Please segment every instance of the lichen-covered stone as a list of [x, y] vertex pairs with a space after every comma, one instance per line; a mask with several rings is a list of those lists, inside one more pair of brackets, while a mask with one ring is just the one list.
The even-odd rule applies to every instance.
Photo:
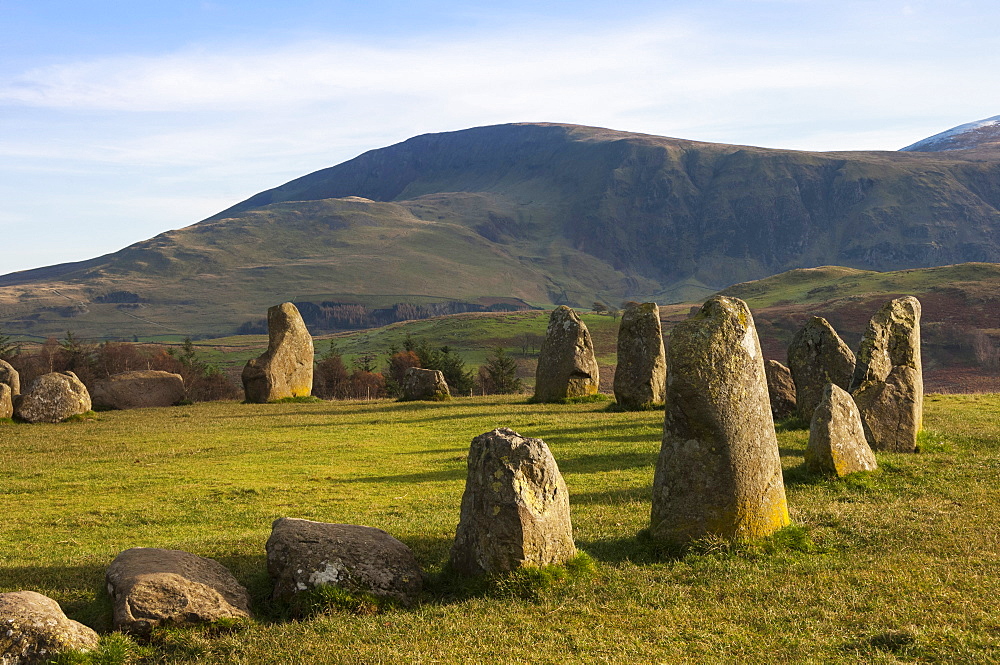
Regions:
[[19, 374], [16, 369], [4, 360], [0, 360], [0, 383], [8, 385], [11, 389], [13, 396], [20, 395], [20, 381]]
[[450, 393], [448, 385], [441, 371], [411, 367], [406, 370], [403, 380], [403, 400], [431, 400], [438, 401], [450, 399]]
[[617, 366], [615, 372], [613, 388], [617, 403], [621, 408], [631, 410], [643, 409], [663, 403], [666, 383], [666, 361], [658, 306], [654, 303], [638, 303], [630, 302], [626, 306], [622, 315], [617, 342]]
[[288, 601], [295, 595], [323, 585], [337, 586], [353, 592], [364, 592], [410, 604], [416, 601], [423, 585], [423, 574], [411, 550], [406, 545], [380, 529], [356, 525], [323, 523], [293, 518], [280, 518], [273, 523], [272, 532], [266, 544], [268, 572], [274, 583], [273, 598]]
[[590, 334], [586, 326], [573, 309], [565, 306], [560, 306], [552, 312], [540, 351], [537, 367], [534, 400], [540, 402], [553, 402], [568, 398], [595, 395], [599, 390], [599, 371]]
[[849, 390], [855, 366], [855, 356], [825, 318], [813, 316], [793, 338], [788, 348], [788, 366], [796, 388], [796, 407], [799, 418], [810, 423], [814, 410], [820, 401], [827, 383], [833, 383], [845, 390]]
[[0, 418], [11, 418], [13, 414], [13, 398], [12, 391], [9, 385], [0, 382]]
[[121, 552], [110, 565], [106, 572], [108, 591], [113, 603], [114, 624], [116, 628], [130, 633], [144, 635], [156, 626], [210, 623], [225, 618], [247, 618], [251, 617], [249, 593], [225, 567], [213, 560], [182, 551], [153, 548], [133, 548]]
[[91, 397], [93, 405], [98, 408], [121, 409], [164, 407], [175, 405], [186, 397], [182, 375], [156, 370], [142, 370], [116, 374], [93, 383]]
[[765, 361], [765, 371], [773, 420], [778, 421], [783, 420], [796, 413], [796, 394], [795, 385], [789, 369], [780, 362], [769, 359]]
[[509, 571], [525, 566], [539, 566], [564, 563], [576, 554], [572, 533], [568, 492], [551, 452], [541, 439], [523, 437], [509, 428], [499, 428], [473, 438], [469, 451], [467, 480], [461, 506], [461, 515], [450, 557], [451, 567], [462, 574], [475, 575]]
[[805, 453], [805, 464], [808, 470], [814, 473], [825, 473], [841, 476], [860, 471], [870, 471], [877, 468], [876, 459], [866, 439], [858, 408], [848, 392], [831, 383], [826, 386], [820, 403], [815, 410], [811, 423], [809, 440]]
[[56, 423], [72, 416], [85, 413], [91, 409], [91, 400], [88, 390], [72, 371], [45, 374], [35, 379], [26, 392], [19, 399], [15, 407], [15, 416], [29, 423]]
[[29, 591], [0, 593], [0, 665], [34, 665], [48, 662], [58, 654], [68, 651], [90, 651], [98, 646], [99, 637], [95, 631], [79, 622], [68, 619], [56, 601], [41, 594]]
[[851, 392], [860, 412], [867, 440], [873, 450], [901, 452], [912, 452], [916, 450], [917, 437], [922, 425], [923, 386], [920, 341], [920, 327], [921, 305], [916, 298], [910, 296], [889, 301], [873, 316], [862, 339], [851, 388]]
[[290, 301], [270, 308], [267, 313], [269, 343], [267, 351], [255, 359], [248, 361], [242, 373], [246, 401], [253, 403], [262, 403], [285, 398], [311, 395], [312, 388], [314, 351], [313, 341], [297, 308]]
[[717, 296], [707, 301], [698, 314], [677, 325], [672, 331], [667, 351], [668, 375], [663, 440], [654, 476], [650, 534], [657, 540], [679, 543], [709, 535], [732, 539], [749, 539], [767, 535], [789, 523], [778, 447], [771, 411], [761, 350], [749, 307], [739, 299]]

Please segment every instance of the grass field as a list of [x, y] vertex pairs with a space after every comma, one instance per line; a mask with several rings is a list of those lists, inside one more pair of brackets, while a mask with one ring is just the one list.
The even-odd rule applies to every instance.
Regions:
[[[111, 604], [103, 590], [103, 571], [119, 551], [136, 546], [175, 548], [219, 559], [251, 590], [258, 619], [226, 630], [182, 629], [158, 631], [147, 645], [110, 632], [97, 656], [79, 662], [126, 663], [518, 663], [667, 662], [797, 663], [1000, 662], [1000, 427], [998, 395], [928, 396], [920, 454], [879, 454], [880, 471], [836, 481], [808, 476], [801, 466], [807, 431], [780, 431], [779, 439], [794, 527], [762, 543], [747, 546], [703, 541], [682, 555], [658, 552], [636, 534], [647, 524], [651, 481], [662, 427], [662, 412], [610, 413], [605, 404], [527, 405], [522, 398], [473, 398], [444, 403], [352, 402], [256, 405], [208, 403], [166, 409], [100, 413], [97, 420], [56, 425], [0, 425], [0, 591], [34, 590], [56, 598], [70, 616], [108, 634]], [[470, 438], [500, 425], [547, 441], [570, 488], [576, 542], [596, 562], [596, 573], [527, 592], [456, 593], [440, 576], [457, 522]], [[382, 527], [411, 546], [433, 581], [419, 606], [364, 615], [341, 609], [296, 622], [270, 603], [263, 548], [273, 519], [284, 516]]]

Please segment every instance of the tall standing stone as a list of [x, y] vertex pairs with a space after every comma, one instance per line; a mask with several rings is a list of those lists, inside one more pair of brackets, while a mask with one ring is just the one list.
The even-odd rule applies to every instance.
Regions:
[[576, 554], [572, 533], [568, 492], [551, 452], [541, 439], [527, 438], [508, 428], [499, 428], [472, 439], [468, 458], [468, 475], [461, 506], [461, 516], [450, 556], [451, 566], [461, 574], [476, 575], [508, 571], [524, 566], [538, 566], [563, 563]]
[[614, 393], [618, 405], [624, 409], [637, 410], [663, 403], [666, 385], [666, 361], [658, 306], [654, 303], [638, 303], [630, 302], [626, 306], [621, 319], [617, 343], [617, 366], [614, 379]]
[[677, 325], [672, 331], [667, 352], [668, 376], [663, 441], [654, 476], [650, 534], [658, 540], [680, 543], [711, 534], [730, 539], [748, 539], [765, 536], [789, 523], [779, 452], [768, 395], [762, 354], [750, 310], [742, 300], [718, 296], [707, 301], [698, 314]]
[[827, 473], [841, 476], [860, 471], [870, 471], [877, 468], [876, 458], [866, 440], [858, 408], [848, 392], [831, 383], [826, 386], [820, 403], [815, 410], [811, 423], [809, 440], [805, 453], [805, 464], [808, 470], [815, 473]]
[[921, 305], [915, 297], [909, 296], [887, 302], [872, 318], [862, 340], [852, 384], [851, 391], [860, 412], [867, 440], [874, 450], [901, 452], [912, 452], [916, 450], [917, 435], [922, 425], [923, 386], [920, 344], [920, 327]]
[[599, 391], [599, 371], [590, 334], [586, 326], [574, 310], [565, 306], [560, 306], [552, 312], [540, 351], [536, 373], [536, 382], [534, 400], [538, 402], [551, 402], [573, 397], [593, 395]]
[[0, 383], [6, 384], [10, 387], [13, 395], [15, 396], [20, 394], [20, 381], [19, 374], [16, 369], [4, 360], [0, 359]]
[[778, 361], [767, 359], [764, 364], [773, 419], [776, 421], [785, 419], [796, 413], [796, 394], [795, 385], [789, 369]]
[[284, 398], [310, 395], [312, 390], [314, 348], [312, 339], [298, 310], [291, 302], [270, 307], [267, 314], [269, 341], [268, 350], [257, 358], [249, 360], [241, 374], [247, 402], [262, 403]]
[[845, 390], [849, 390], [855, 366], [855, 356], [825, 318], [813, 316], [793, 338], [788, 348], [788, 364], [796, 389], [796, 407], [799, 418], [811, 423], [813, 412], [821, 400], [827, 383], [832, 383]]

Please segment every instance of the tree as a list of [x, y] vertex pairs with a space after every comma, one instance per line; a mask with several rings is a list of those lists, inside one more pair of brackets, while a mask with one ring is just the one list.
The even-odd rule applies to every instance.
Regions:
[[402, 393], [402, 388], [406, 372], [410, 368], [417, 367], [421, 367], [420, 359], [414, 351], [400, 351], [391, 355], [385, 375], [386, 392], [392, 396], [400, 396]]
[[340, 353], [333, 340], [330, 340], [328, 351], [321, 355], [314, 371], [313, 386], [313, 394], [323, 399], [344, 399], [349, 396], [350, 388], [350, 378]]
[[598, 314], [602, 314], [607, 313], [608, 309], [607, 305], [600, 301], [594, 301], [592, 308], [592, 312]]
[[484, 392], [495, 394], [507, 394], [520, 392], [522, 388], [522, 382], [517, 376], [517, 364], [513, 357], [507, 354], [503, 347], [497, 346], [488, 353], [486, 363], [480, 371], [480, 380]]
[[14, 341], [12, 337], [1, 332], [0, 333], [0, 360], [8, 360], [20, 353], [20, 344]]

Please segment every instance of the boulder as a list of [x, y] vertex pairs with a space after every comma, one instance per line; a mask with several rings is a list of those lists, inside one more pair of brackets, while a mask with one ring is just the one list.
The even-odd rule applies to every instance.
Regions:
[[67, 618], [56, 601], [41, 594], [29, 591], [0, 593], [0, 665], [30, 665], [45, 663], [58, 654], [67, 651], [90, 651], [98, 646], [99, 636], [94, 630], [78, 622]]
[[416, 601], [423, 584], [423, 574], [412, 552], [406, 545], [380, 529], [365, 526], [323, 523], [293, 518], [280, 518], [273, 523], [272, 532], [266, 544], [268, 572], [274, 583], [273, 597], [278, 600], [288, 600], [296, 594], [324, 585], [331, 585], [355, 592], [364, 592], [409, 604]]
[[74, 415], [85, 413], [91, 409], [91, 400], [88, 390], [72, 371], [43, 374], [33, 381], [27, 391], [20, 398], [15, 407], [15, 416], [29, 423], [56, 423]]
[[148, 634], [153, 627], [211, 623], [223, 618], [247, 618], [251, 617], [249, 593], [225, 567], [215, 561], [182, 551], [153, 548], [133, 548], [121, 552], [110, 565], [106, 572], [107, 589], [113, 603], [114, 624], [117, 629], [139, 635]]
[[850, 387], [855, 365], [855, 356], [825, 318], [813, 316], [793, 338], [788, 348], [788, 364], [796, 389], [796, 405], [799, 418], [806, 422], [811, 422], [813, 411], [819, 403], [827, 383], [833, 383], [846, 390]]
[[0, 360], [0, 383], [8, 385], [11, 389], [13, 396], [20, 395], [20, 381], [19, 374], [16, 369], [4, 360]]
[[841, 476], [860, 471], [870, 471], [877, 468], [876, 458], [866, 440], [858, 408], [848, 392], [831, 383], [826, 386], [821, 400], [814, 412], [810, 427], [809, 441], [805, 453], [805, 463], [808, 470], [814, 473], [825, 473]]
[[102, 380], [95, 381], [92, 387], [91, 396], [94, 407], [113, 409], [124, 409], [173, 406], [185, 398], [185, 391], [183, 379], [179, 374], [155, 370], [144, 370], [116, 374]]
[[13, 417], [13, 398], [12, 391], [9, 385], [0, 382], [0, 418], [4, 419]]
[[314, 350], [313, 341], [297, 308], [289, 302], [269, 308], [267, 313], [269, 344], [267, 351], [255, 359], [248, 361], [241, 375], [247, 402], [260, 403], [291, 397], [310, 395], [312, 390]]
[[873, 450], [901, 452], [912, 452], [916, 451], [917, 435], [922, 425], [923, 385], [920, 343], [920, 327], [921, 305], [916, 298], [910, 296], [889, 301], [873, 316], [861, 341], [851, 392], [860, 412], [867, 440]]
[[451, 567], [461, 574], [476, 575], [508, 571], [524, 566], [538, 566], [563, 563], [576, 554], [572, 533], [568, 492], [551, 452], [541, 439], [527, 438], [508, 428], [500, 428], [473, 438], [469, 452], [467, 481], [461, 505], [461, 515], [450, 557]]
[[767, 359], [765, 363], [765, 371], [771, 408], [772, 416], [775, 421], [783, 420], [796, 413], [796, 388], [789, 369], [778, 361]]
[[433, 400], [438, 401], [450, 399], [450, 393], [448, 385], [441, 371], [411, 367], [406, 369], [403, 382], [403, 400]]
[[638, 303], [630, 302], [625, 307], [621, 320], [617, 342], [617, 364], [613, 386], [616, 401], [621, 408], [631, 410], [645, 409], [663, 403], [666, 383], [666, 361], [658, 306], [654, 303]]
[[538, 402], [552, 402], [570, 398], [597, 394], [599, 386], [599, 372], [589, 331], [575, 311], [565, 306], [559, 306], [551, 314], [538, 359], [534, 400]]
[[679, 544], [708, 535], [732, 539], [748, 539], [765, 536], [789, 523], [778, 445], [773, 423], [762, 355], [751, 312], [741, 299], [717, 296], [707, 301], [698, 314], [678, 324], [672, 331], [667, 352], [668, 376], [663, 440], [654, 476], [650, 534], [654, 539]]

